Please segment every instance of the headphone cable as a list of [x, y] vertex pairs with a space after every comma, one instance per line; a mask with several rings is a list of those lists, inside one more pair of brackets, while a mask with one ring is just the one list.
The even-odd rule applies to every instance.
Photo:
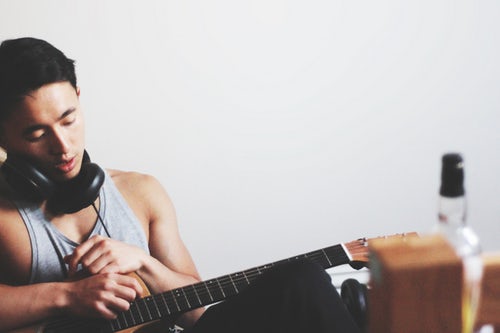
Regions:
[[98, 219], [104, 230], [106, 234], [109, 238], [112, 238], [98, 210], [94, 202], [93, 201], [92, 206], [97, 215]]

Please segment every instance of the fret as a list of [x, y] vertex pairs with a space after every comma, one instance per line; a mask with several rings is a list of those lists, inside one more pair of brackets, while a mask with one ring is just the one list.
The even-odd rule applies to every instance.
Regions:
[[213, 294], [212, 296], [210, 292], [210, 291], [205, 281], [202, 281], [194, 286], [203, 304], [209, 304], [214, 302]]
[[257, 277], [261, 275], [261, 272], [259, 268], [257, 268], [259, 267], [255, 268], [242, 272], [244, 275], [246, 279], [249, 284], [254, 281]]
[[203, 304], [200, 298], [200, 296], [197, 291], [196, 289], [196, 285], [193, 285], [191, 286], [197, 299], [199, 307], [200, 306], [204, 305]]
[[233, 293], [235, 294], [239, 293], [238, 287], [236, 285], [234, 281], [232, 276], [230, 275], [228, 275], [230, 281], [232, 286], [233, 286], [235, 292]]
[[164, 296], [164, 300], [168, 309], [170, 310], [170, 314], [174, 313], [178, 313], [176, 312], [179, 311], [179, 307], [177, 302], [176, 301], [173, 291], [170, 291], [163, 294]]
[[225, 298], [226, 298], [226, 295], [223, 288], [222, 287], [219, 279], [215, 279], [219, 287], [221, 292], [222, 292], [222, 297]]
[[112, 323], [111, 324], [113, 332], [117, 331], [122, 330], [122, 327], [119, 321], [115, 320], [114, 320], [110, 322]]
[[249, 285], [249, 282], [244, 273], [234, 273], [230, 275], [230, 278], [238, 294], [241, 290]]
[[117, 323], [117, 327], [119, 328], [128, 327], [127, 318], [126, 320], [126, 315], [127, 311], [126, 311], [119, 313], [116, 319], [115, 319]]
[[242, 275], [243, 275], [245, 279], [247, 284], [248, 284], [249, 286], [250, 282], [248, 278], [246, 273], [245, 272], [244, 270], [242, 273]]
[[173, 290], [171, 294], [176, 307], [179, 312], [181, 310], [179, 304], [177, 300], [178, 296], [179, 295], [175, 292], [178, 290]]
[[180, 312], [188, 308], [189, 303], [187, 299], [186, 300], [185, 295], [182, 288], [177, 288], [179, 289], [174, 290], [174, 292], [176, 303]]
[[142, 317], [145, 317], [147, 322], [153, 319], [148, 307], [146, 301], [149, 297], [146, 298], [142, 298], [138, 300], [138, 304], [140, 301], [139, 307], [140, 311], [145, 315]]
[[131, 326], [136, 324], [135, 319], [131, 312], [129, 311], [126, 311], [122, 312], [124, 319], [124, 320], [127, 324]]
[[186, 300], [187, 306], [187, 307], [184, 308], [186, 309], [191, 309], [191, 305], [189, 301], [189, 299], [185, 291], [185, 288], [181, 288], [181, 290], [185, 300]]
[[207, 289], [208, 289], [213, 298], [213, 301], [217, 301], [225, 298], [225, 296], [224, 292], [221, 288], [217, 279], [212, 279], [208, 281], [207, 280], [206, 286], [207, 284]]
[[203, 282], [203, 286], [204, 286], [210, 298], [210, 301], [212, 302], [216, 301], [215, 300], [210, 291], [210, 289], [207, 284], [207, 282]]
[[119, 322], [116, 321], [118, 320], [115, 320], [111, 321], [111, 330], [114, 332], [119, 331], [121, 330], [121, 326]]
[[163, 305], [161, 308], [162, 308], [162, 313], [166, 312], [167, 315], [171, 315], [172, 313], [169, 307], [165, 298], [165, 294], [163, 293], [161, 294], [159, 294], [158, 297], [162, 299], [161, 300]]
[[235, 290], [231, 283], [229, 276], [224, 276], [217, 279], [219, 285], [224, 295], [224, 298], [226, 298], [230, 296], [235, 294]]
[[158, 319], [162, 317], [162, 316], [156, 303], [154, 297], [150, 296], [146, 298], [145, 299], [146, 305], [148, 309], [148, 311], [151, 315], [152, 319]]
[[132, 316], [134, 316], [136, 323], [140, 324], [145, 322], [141, 312], [138, 304], [137, 301], [132, 303], [131, 302], [130, 309]]

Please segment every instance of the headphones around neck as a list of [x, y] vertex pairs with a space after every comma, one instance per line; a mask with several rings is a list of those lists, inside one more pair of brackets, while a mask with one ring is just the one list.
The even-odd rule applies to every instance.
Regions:
[[47, 200], [47, 207], [53, 214], [62, 213], [71, 214], [89, 206], [94, 203], [104, 182], [105, 175], [103, 170], [96, 164], [91, 162], [88, 153], [84, 151], [81, 169], [79, 174], [74, 178], [62, 183], [57, 183], [51, 180], [32, 164], [19, 156], [8, 154], [6, 159], [0, 168], [6, 181], [16, 193], [20, 195], [23, 199], [34, 201], [40, 201]]

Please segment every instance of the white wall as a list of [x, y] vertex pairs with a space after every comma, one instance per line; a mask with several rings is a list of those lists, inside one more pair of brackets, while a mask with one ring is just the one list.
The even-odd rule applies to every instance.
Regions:
[[130, 1], [0, 0], [0, 40], [27, 35], [45, 38], [76, 60], [87, 122], [88, 148], [94, 160], [107, 167], [137, 170], [156, 175], [166, 187], [176, 205], [181, 231], [204, 277], [235, 271], [363, 236], [375, 236], [406, 231], [427, 231], [434, 224], [441, 154], [451, 150], [463, 153], [466, 161], [466, 184], [469, 197], [469, 221], [478, 231], [487, 250], [500, 250], [500, 111], [500, 5], [499, 1], [423, 0], [416, 1], [254, 0], [173, 1], [169, 0]]

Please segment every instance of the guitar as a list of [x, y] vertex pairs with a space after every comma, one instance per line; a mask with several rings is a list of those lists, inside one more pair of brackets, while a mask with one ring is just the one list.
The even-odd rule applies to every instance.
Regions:
[[[129, 310], [119, 313], [118, 317], [112, 320], [66, 317], [53, 318], [45, 323], [9, 332], [14, 333], [108, 333], [116, 332], [127, 333], [154, 332], [147, 328], [160, 324], [165, 328], [174, 323], [171, 319], [185, 312], [221, 301], [229, 297], [236, 295], [266, 271], [275, 266], [295, 260], [306, 259], [318, 264], [325, 269], [345, 264], [349, 264], [357, 269], [367, 266], [368, 262], [368, 244], [372, 239], [361, 238], [347, 243], [342, 243], [275, 262], [190, 285], [154, 295], [143, 295], [130, 304]], [[415, 232], [378, 238], [387, 238], [415, 236]], [[136, 274], [135, 276], [144, 287], [144, 284]]]

